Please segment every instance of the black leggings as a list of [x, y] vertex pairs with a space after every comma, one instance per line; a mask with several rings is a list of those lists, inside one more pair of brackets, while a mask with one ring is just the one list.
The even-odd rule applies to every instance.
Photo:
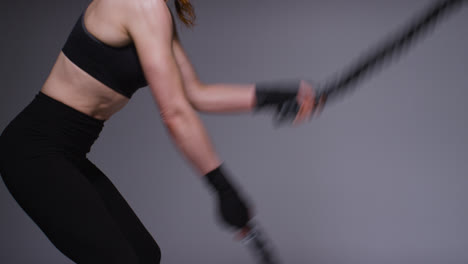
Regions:
[[59, 250], [76, 263], [85, 264], [102, 264], [106, 263], [121, 264], [160, 264], [160, 248], [119, 192], [105, 175], [86, 156], [102, 129], [105, 121], [96, 119], [40, 92], [34, 98], [8, 125], [0, 136], [0, 173], [9, 191], [18, 203]]

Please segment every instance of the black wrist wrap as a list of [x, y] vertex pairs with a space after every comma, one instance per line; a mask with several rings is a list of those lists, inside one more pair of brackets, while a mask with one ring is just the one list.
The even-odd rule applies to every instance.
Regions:
[[220, 165], [220, 166], [206, 174], [205, 177], [208, 182], [213, 189], [220, 193], [223, 193], [234, 190], [232, 185], [228, 180], [225, 175], [226, 175], [223, 168], [222, 169], [222, 165]]
[[266, 82], [260, 82], [256, 83], [255, 93], [256, 97], [256, 101], [255, 110], [257, 110], [269, 106], [277, 107], [287, 101], [295, 98], [299, 90], [300, 80], [282, 80], [284, 81]]

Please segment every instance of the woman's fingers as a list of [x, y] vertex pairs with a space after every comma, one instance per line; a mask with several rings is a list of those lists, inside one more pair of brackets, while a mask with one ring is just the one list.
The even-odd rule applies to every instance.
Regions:
[[293, 123], [294, 125], [298, 125], [306, 120], [310, 120], [311, 118], [315, 118], [319, 117], [323, 110], [326, 103], [326, 96], [321, 96], [317, 105], [314, 106], [315, 98], [315, 97], [306, 96], [301, 102], [299, 111]]
[[293, 122], [294, 125], [297, 125], [301, 123], [307, 118], [311, 115], [312, 111], [311, 110], [311, 103], [307, 100], [302, 100], [304, 101], [300, 104], [300, 108]]
[[313, 114], [315, 111], [316, 106], [314, 106], [315, 96], [315, 91], [311, 84], [305, 81], [301, 81], [301, 82], [297, 97], [297, 100], [300, 106], [300, 108], [293, 123], [294, 125], [298, 125], [303, 122], [311, 119]]
[[298, 112], [293, 122], [293, 125], [298, 125], [302, 123], [307, 120], [318, 117], [322, 112], [326, 104], [327, 99], [326, 95], [322, 94], [317, 105], [315, 105], [315, 99], [316, 93], [314, 89], [311, 84], [305, 81], [301, 81], [300, 87], [297, 96], [297, 101], [300, 107]]

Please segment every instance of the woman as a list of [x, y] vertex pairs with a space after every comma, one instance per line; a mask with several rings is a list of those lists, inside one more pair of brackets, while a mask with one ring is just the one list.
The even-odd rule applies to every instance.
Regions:
[[[161, 253], [158, 245], [111, 182], [86, 156], [102, 129], [106, 120], [125, 106], [135, 91], [148, 85], [159, 109], [162, 120], [176, 145], [217, 195], [219, 213], [224, 224], [242, 231], [251, 217], [246, 201], [230, 182], [222, 161], [215, 151], [196, 111], [226, 112], [245, 111], [274, 108], [284, 117], [294, 117], [294, 124], [301, 124], [311, 116], [315, 107], [313, 88], [307, 82], [246, 84], [204, 84], [199, 80], [178, 39], [171, 13], [165, 0], [94, 0], [83, 12], [68, 38], [49, 76], [36, 96], [7, 126], [0, 136], [0, 173], [9, 191], [18, 203], [59, 250], [76, 263], [160, 263]], [[176, 8], [180, 19], [188, 26], [193, 26], [194, 12], [189, 0], [176, 0]], [[321, 100], [319, 108], [323, 107], [325, 100]]]

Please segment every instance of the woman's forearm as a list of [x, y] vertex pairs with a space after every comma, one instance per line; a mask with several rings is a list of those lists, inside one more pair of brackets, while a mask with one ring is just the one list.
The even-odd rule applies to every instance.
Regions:
[[223, 161], [218, 156], [215, 150], [207, 132], [204, 126], [196, 112], [191, 106], [184, 106], [177, 113], [168, 118], [164, 121], [172, 139], [177, 147], [188, 161], [195, 167], [200, 175], [204, 175], [219, 166]]
[[192, 103], [195, 109], [201, 112], [216, 112], [220, 113], [243, 112], [248, 112], [252, 111], [255, 105], [255, 84], [232, 84], [217, 83], [213, 84], [201, 84], [192, 97]]

